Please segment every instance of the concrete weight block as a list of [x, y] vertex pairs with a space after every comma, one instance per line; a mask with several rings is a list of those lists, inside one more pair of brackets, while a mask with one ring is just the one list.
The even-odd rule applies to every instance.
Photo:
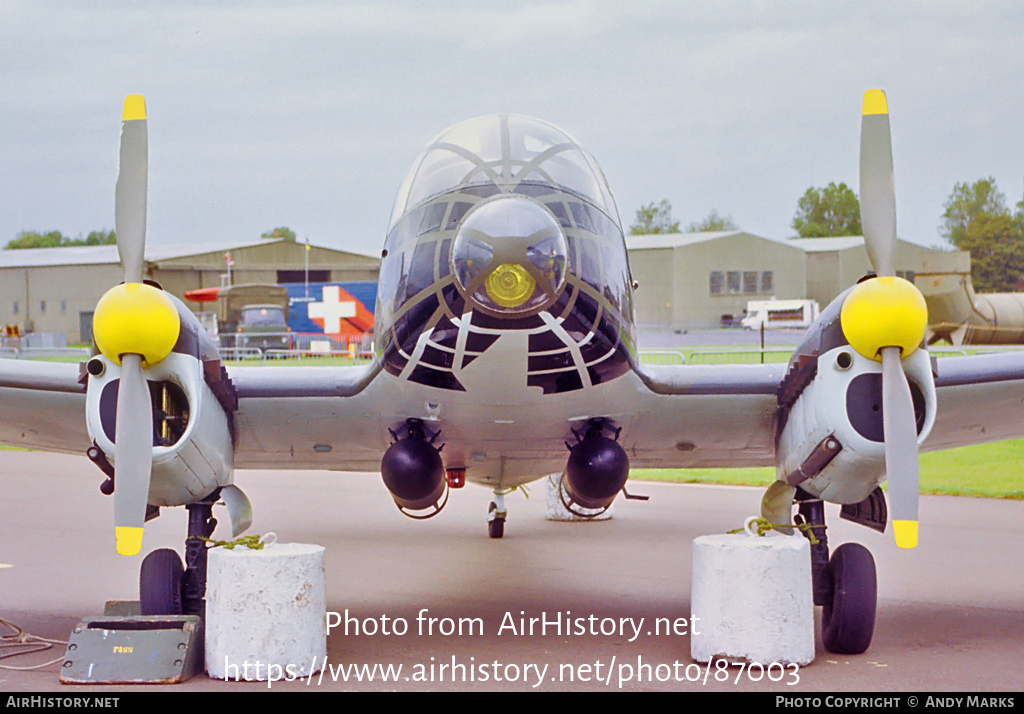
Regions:
[[262, 550], [213, 548], [208, 553], [208, 570], [205, 649], [207, 670], [212, 677], [223, 679], [271, 680], [306, 676], [322, 669], [326, 656], [326, 594], [323, 547], [317, 545], [269, 543]]
[[691, 613], [699, 619], [691, 635], [691, 657], [701, 663], [720, 657], [735, 662], [759, 663], [766, 666], [773, 663], [806, 665], [814, 660], [814, 622], [809, 545], [807, 539], [800, 535], [755, 537], [742, 534], [701, 536], [693, 541]]

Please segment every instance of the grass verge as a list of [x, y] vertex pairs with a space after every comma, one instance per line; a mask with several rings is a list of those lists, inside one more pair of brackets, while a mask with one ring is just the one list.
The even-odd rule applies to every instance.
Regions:
[[[980, 497], [1024, 500], [1024, 439], [954, 448], [920, 455], [920, 490], [922, 494]], [[729, 485], [769, 486], [775, 478], [775, 470], [771, 468], [735, 468], [731, 469], [632, 469], [630, 479], [684, 483], [707, 483]]]

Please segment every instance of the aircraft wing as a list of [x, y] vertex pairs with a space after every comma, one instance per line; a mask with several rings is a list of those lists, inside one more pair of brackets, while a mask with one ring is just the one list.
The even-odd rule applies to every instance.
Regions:
[[775, 459], [775, 420], [777, 409], [777, 392], [787, 368], [785, 364], [762, 365], [720, 365], [644, 366], [638, 373], [645, 387], [637, 401], [637, 411], [630, 427], [631, 465], [642, 468], [731, 467], [773, 466]]
[[937, 375], [935, 381], [938, 400], [936, 419], [932, 431], [922, 448], [927, 451], [1015, 438], [1024, 437], [1024, 352], [1007, 353], [959, 357], [948, 357], [937, 360]]
[[[645, 366], [639, 374], [650, 393], [640, 398], [635, 421], [630, 425], [636, 440], [630, 463], [636, 467], [658, 468], [776, 466], [776, 434], [780, 417], [777, 393], [788, 366], [777, 365], [683, 366]], [[1024, 438], [1024, 352], [939, 358], [935, 381], [937, 404], [935, 423], [921, 450], [931, 451], [1014, 438]], [[846, 399], [838, 393], [835, 398], [835, 411], [842, 412]]]
[[[371, 404], [359, 396], [378, 370], [374, 367], [356, 366], [352, 367], [233, 367], [229, 372], [239, 397], [235, 418], [236, 434], [233, 463], [236, 468], [331, 468], [378, 470], [382, 451], [379, 423], [380, 404]], [[0, 359], [0, 444], [50, 451], [83, 455], [92, 442], [87, 427], [87, 396], [79, 365], [28, 360]], [[330, 444], [331, 449], [314, 450], [318, 444]]]
[[[229, 370], [237, 392], [235, 468], [336, 468], [377, 471], [380, 465], [382, 418], [389, 410], [367, 388], [379, 371], [374, 367], [236, 367]], [[734, 467], [774, 466], [778, 387], [785, 373], [786, 364], [711, 366], [645, 366], [638, 373], [643, 386], [639, 389], [629, 430], [632, 466], [639, 468]], [[947, 358], [937, 360], [936, 390], [939, 402], [934, 426], [922, 448], [926, 451], [1024, 437], [1024, 358], [1016, 353]], [[90, 443], [86, 425], [86, 395], [78, 364], [1, 359], [0, 364], [0, 399], [4, 414], [0, 422], [0, 443], [57, 452], [82, 454]]]
[[80, 369], [78, 364], [44, 362], [27, 360], [0, 359], [0, 405], [2, 412], [0, 419], [0, 443], [57, 452], [84, 454], [90, 442], [86, 426], [86, 394], [84, 385], [80, 380]]
[[236, 439], [233, 465], [237, 468], [318, 468], [354, 471], [379, 471], [381, 456], [388, 444], [382, 437], [381, 416], [390, 410], [385, 397], [369, 387], [380, 370], [375, 364], [367, 366], [335, 367], [234, 367], [229, 371], [238, 397], [238, 408], [235, 418]]

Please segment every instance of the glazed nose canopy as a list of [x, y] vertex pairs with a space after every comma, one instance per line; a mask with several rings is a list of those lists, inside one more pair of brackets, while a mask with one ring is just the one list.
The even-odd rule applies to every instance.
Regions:
[[566, 269], [567, 242], [561, 227], [549, 212], [529, 198], [515, 195], [504, 195], [482, 203], [468, 213], [459, 228], [452, 249], [452, 267], [462, 291], [481, 309], [499, 315], [517, 315], [541, 309], [555, 300], [564, 285]]

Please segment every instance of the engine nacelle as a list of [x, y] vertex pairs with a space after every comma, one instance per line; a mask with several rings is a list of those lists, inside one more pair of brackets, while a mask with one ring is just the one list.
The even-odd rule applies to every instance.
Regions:
[[[589, 434], [572, 447], [559, 488], [561, 500], [568, 510], [578, 515], [591, 517], [607, 509], [624, 486], [629, 475], [629, 461], [626, 452], [618, 442], [605, 435]], [[579, 508], [586, 509], [591, 512], [579, 512]]]
[[[179, 339], [173, 351], [154, 365], [146, 367], [144, 374], [150, 389], [154, 424], [152, 472], [148, 502], [152, 505], [163, 507], [189, 504], [232, 482], [233, 442], [230, 418], [224, 406], [233, 400], [233, 392], [226, 375], [219, 367], [216, 350], [196, 318], [173, 297], [182, 321]], [[96, 355], [87, 362], [88, 377], [86, 417], [88, 433], [105, 458], [113, 464], [116, 478], [115, 423], [121, 368], [103, 355]], [[217, 366], [217, 375], [206, 375], [205, 368]], [[211, 383], [219, 389], [220, 395], [214, 393]], [[201, 360], [213, 360], [208, 364]]]
[[[780, 478], [830, 502], [848, 504], [862, 502], [886, 477], [882, 398], [882, 363], [864, 357], [846, 344], [839, 344], [816, 355], [808, 354], [794, 358], [780, 394], [781, 429], [778, 436], [777, 461]], [[901, 361], [910, 386], [917, 421], [918, 445], [926, 439], [935, 421], [937, 403], [931, 359], [926, 350], [918, 349]], [[821, 347], [829, 346], [826, 338]]]
[[[381, 462], [381, 471], [384, 482], [398, 507], [405, 515], [418, 519], [427, 518], [437, 514], [447, 502], [447, 484], [442, 460], [437, 450], [426, 439], [413, 436], [396, 441], [386, 451]], [[425, 515], [415, 515], [410, 512], [419, 512], [434, 509]]]
[[[154, 408], [154, 441], [149, 503], [156, 506], [175, 506], [190, 503], [207, 495], [217, 488], [231, 483], [233, 447], [228, 418], [223, 408], [203, 378], [199, 362], [191, 356], [173, 353], [145, 372]], [[87, 426], [90, 437], [116, 468], [114, 439], [120, 368], [102, 355], [90, 359], [90, 369], [101, 373], [90, 375], [87, 393]]]

